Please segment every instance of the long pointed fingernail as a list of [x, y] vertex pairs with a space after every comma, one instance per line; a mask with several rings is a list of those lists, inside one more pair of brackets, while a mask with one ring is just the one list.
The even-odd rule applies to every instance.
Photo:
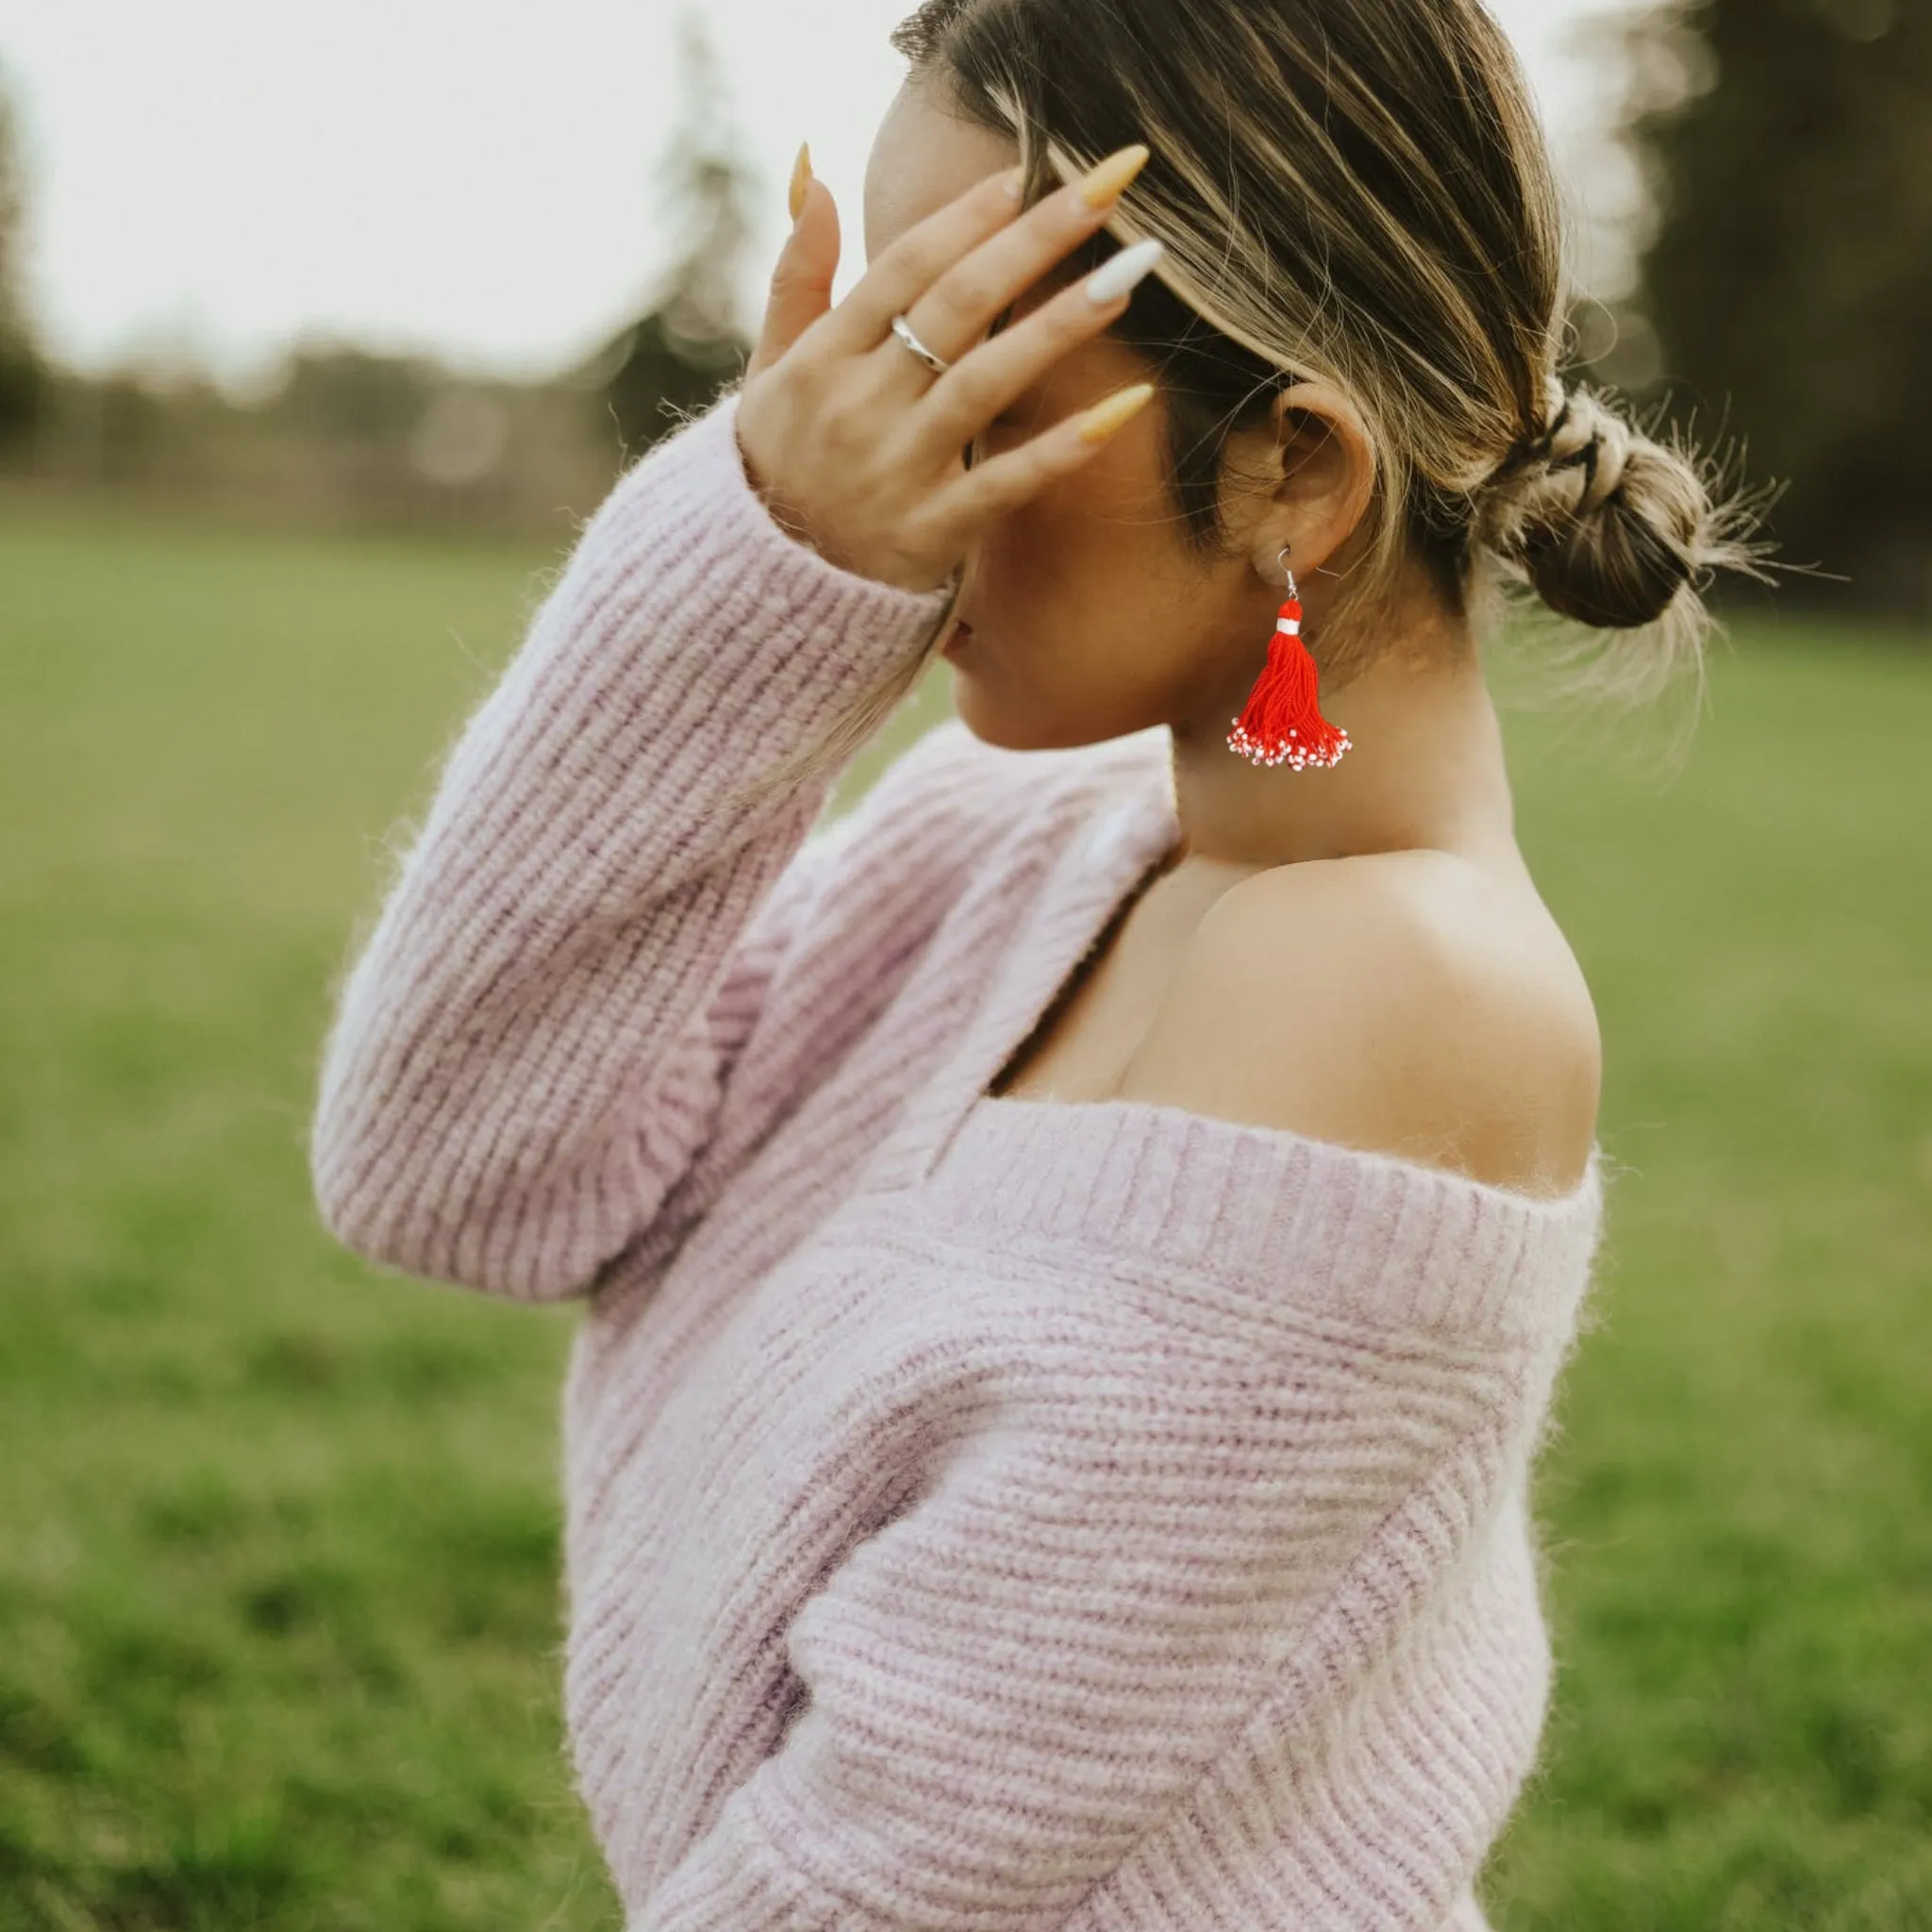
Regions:
[[792, 221], [796, 223], [805, 204], [807, 184], [812, 176], [808, 143], [802, 142], [795, 160], [789, 190], [790, 211]]
[[1080, 197], [1090, 208], [1099, 208], [1122, 192], [1148, 159], [1150, 151], [1144, 143], [1134, 143], [1108, 156], [1093, 167], [1076, 185]]
[[1096, 306], [1106, 304], [1128, 292], [1151, 271], [1164, 252], [1164, 245], [1158, 239], [1149, 238], [1122, 250], [1104, 263], [1088, 277], [1086, 287], [1089, 297]]
[[1121, 391], [1083, 413], [1076, 421], [1076, 432], [1083, 441], [1092, 442], [1102, 441], [1141, 410], [1154, 394], [1154, 385], [1141, 382]]

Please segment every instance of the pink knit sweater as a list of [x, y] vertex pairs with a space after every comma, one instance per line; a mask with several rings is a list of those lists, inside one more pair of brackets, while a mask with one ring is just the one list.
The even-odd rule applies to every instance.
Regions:
[[735, 390], [639, 460], [591, 520], [512, 663], [453, 747], [426, 819], [343, 986], [323, 1061], [310, 1158], [320, 1214], [338, 1239], [380, 1264], [517, 1298], [587, 1297], [565, 1399], [569, 1721], [579, 1783], [635, 1932], [1261, 1932], [1483, 1926], [1472, 1884], [1535, 1758], [1550, 1674], [1525, 1481], [1593, 1266], [1604, 1192], [1601, 1149], [1571, 1197], [1541, 1200], [1407, 1160], [1136, 1100], [1074, 1106], [982, 1093], [1119, 904], [1178, 831], [1164, 728], [1068, 752], [1011, 753], [947, 722], [901, 757], [853, 811], [822, 825], [824, 777], [750, 809], [713, 809], [721, 791], [799, 743], [866, 675], [917, 648], [946, 603], [839, 571], [777, 528], [747, 484], [734, 438]]

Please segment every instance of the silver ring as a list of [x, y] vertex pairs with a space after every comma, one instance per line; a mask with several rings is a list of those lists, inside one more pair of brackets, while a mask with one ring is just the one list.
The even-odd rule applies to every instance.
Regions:
[[935, 373], [944, 374], [952, 365], [938, 356], [921, 341], [909, 326], [906, 315], [901, 313], [893, 317], [891, 326], [900, 341]]

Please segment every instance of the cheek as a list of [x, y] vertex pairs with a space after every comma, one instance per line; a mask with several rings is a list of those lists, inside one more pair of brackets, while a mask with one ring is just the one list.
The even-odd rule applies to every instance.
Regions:
[[986, 676], [1029, 708], [1056, 717], [1080, 703], [1080, 694], [1104, 669], [1128, 621], [1131, 589], [1099, 519], [1070, 478], [1046, 488], [988, 530], [981, 545], [977, 581], [972, 586], [964, 612], [982, 644], [978, 661]]
[[1151, 491], [1152, 455], [1107, 446], [1081, 469], [1049, 485], [985, 532], [974, 556], [961, 612], [974, 630], [954, 663], [974, 688], [974, 704], [1017, 707], [1033, 728], [1043, 723], [1057, 739], [1071, 742], [1129, 731], [1152, 721], [1184, 675], [1198, 620], [1199, 587], [1172, 555], [1169, 519]]
[[[1159, 506], [1151, 442], [1133, 434], [1141, 427], [1135, 423], [1076, 470], [1049, 483], [985, 532], [976, 549], [975, 605], [1013, 624], [1064, 625], [1084, 611], [1129, 611], [1144, 600], [1159, 573], [1167, 527]], [[989, 455], [1002, 446], [990, 442]]]

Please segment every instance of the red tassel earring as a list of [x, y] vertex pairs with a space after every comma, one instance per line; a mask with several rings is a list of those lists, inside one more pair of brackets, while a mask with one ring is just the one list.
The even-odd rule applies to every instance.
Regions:
[[1258, 765], [1278, 765], [1286, 760], [1298, 770], [1309, 765], [1335, 766], [1351, 744], [1347, 733], [1323, 718], [1317, 705], [1318, 669], [1300, 635], [1303, 611], [1292, 570], [1287, 570], [1288, 599], [1281, 606], [1267, 661], [1227, 741], [1229, 748]]

